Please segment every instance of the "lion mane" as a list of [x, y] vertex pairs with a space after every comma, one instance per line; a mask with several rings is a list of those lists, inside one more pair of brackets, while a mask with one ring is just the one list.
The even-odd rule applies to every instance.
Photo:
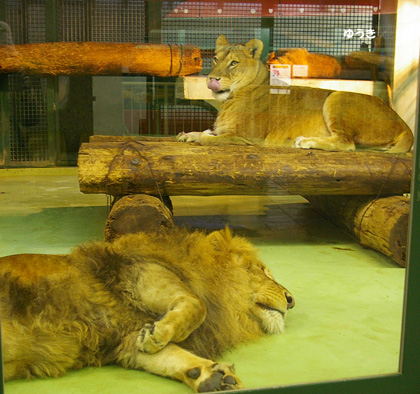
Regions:
[[269, 73], [260, 58], [263, 48], [263, 43], [255, 38], [244, 45], [231, 45], [222, 34], [217, 40], [214, 59], [211, 71], [207, 77], [208, 88], [212, 90], [214, 97], [222, 103], [212, 131], [181, 133], [176, 138], [182, 142], [198, 142], [203, 145], [226, 145], [230, 144], [245, 145], [260, 145], [336, 151], [353, 151], [358, 146], [366, 148], [382, 150], [392, 153], [408, 152], [411, 148], [413, 140], [412, 132], [399, 115], [378, 97], [355, 93], [297, 86], [270, 86]]
[[[290, 48], [286, 49], [279, 49], [275, 52], [270, 53], [266, 65], [269, 71], [271, 64], [284, 64], [291, 65], [293, 70], [293, 65], [303, 65], [307, 66], [307, 74], [306, 78], [338, 78], [341, 71], [341, 67], [338, 61], [333, 56], [309, 52], [304, 48]], [[300, 77], [294, 76], [295, 79]]]
[[117, 364], [127, 368], [140, 369], [182, 381], [197, 392], [242, 388], [242, 384], [230, 364], [212, 361], [226, 350], [264, 335], [282, 332], [288, 311], [295, 304], [291, 294], [282, 286], [276, 282], [268, 269], [259, 259], [253, 246], [244, 238], [233, 236], [228, 228], [207, 234], [200, 231], [193, 232], [177, 229], [163, 231], [158, 234], [139, 233], [122, 236], [111, 243], [95, 242], [81, 245], [68, 255], [22, 254], [0, 258], [0, 284], [4, 369], [5, 379], [59, 376], [72, 369], [110, 364]]

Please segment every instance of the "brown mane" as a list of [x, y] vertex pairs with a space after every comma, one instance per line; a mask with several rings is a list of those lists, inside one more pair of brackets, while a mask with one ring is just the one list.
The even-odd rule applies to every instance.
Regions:
[[[225, 379], [230, 388], [242, 387], [231, 366], [226, 364], [217, 364], [211, 360], [230, 348], [263, 335], [266, 328], [274, 332], [280, 331], [288, 308], [293, 306], [291, 295], [280, 285], [275, 282], [249, 242], [242, 238], [233, 236], [228, 229], [206, 235], [201, 232], [191, 233], [178, 229], [152, 235], [144, 233], [123, 236], [112, 243], [100, 242], [88, 243], [77, 248], [69, 255], [17, 255], [0, 258], [0, 285], [5, 379], [58, 376], [71, 369], [116, 363], [129, 368], [143, 369], [183, 381], [197, 391], [218, 388]], [[177, 359], [172, 371], [160, 370], [169, 363], [155, 360]], [[212, 376], [216, 374], [219, 378], [217, 383]]]

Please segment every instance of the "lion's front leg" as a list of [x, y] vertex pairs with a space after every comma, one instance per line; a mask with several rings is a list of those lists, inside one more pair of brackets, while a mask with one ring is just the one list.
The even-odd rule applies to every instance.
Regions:
[[159, 352], [152, 354], [147, 354], [139, 351], [134, 344], [134, 339], [129, 337], [125, 338], [119, 350], [118, 363], [124, 367], [135, 369], [142, 369], [157, 375], [168, 377], [181, 381], [190, 387], [196, 392], [206, 392], [226, 390], [231, 390], [243, 388], [241, 381], [235, 374], [233, 365], [225, 363], [217, 363], [211, 360], [199, 357], [174, 344], [169, 344]]
[[151, 313], [149, 314], [157, 316], [156, 321], [150, 324], [145, 324], [143, 328], [141, 329], [136, 342], [137, 349], [146, 353], [153, 353], [157, 352], [163, 348], [170, 342], [180, 342], [186, 339], [190, 334], [194, 330], [200, 326], [206, 317], [206, 307], [203, 301], [189, 290], [177, 275], [163, 267], [157, 264], [149, 263], [143, 271], [136, 287], [129, 292], [132, 294], [132, 304]]
[[[136, 344], [138, 349], [147, 353], [154, 353], [159, 351], [170, 342], [180, 342], [186, 339], [190, 334], [194, 330], [200, 326], [204, 320], [206, 315], [206, 308], [203, 302], [192, 294], [177, 294], [173, 293], [168, 296], [172, 299], [168, 299], [168, 310], [161, 319], [156, 321], [152, 324], [145, 324], [139, 333]], [[172, 285], [167, 287], [174, 287]], [[160, 301], [166, 302], [161, 299]]]

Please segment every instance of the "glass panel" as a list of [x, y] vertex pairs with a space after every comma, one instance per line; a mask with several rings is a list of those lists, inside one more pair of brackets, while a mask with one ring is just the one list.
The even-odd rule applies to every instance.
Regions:
[[244, 387], [257, 392], [269, 387], [298, 385], [401, 373], [401, 345], [406, 272], [413, 134], [417, 127], [419, 32], [419, 1], [261, 1], [7, 0], [0, 7], [1, 138], [0, 199], [0, 279], [5, 393], [67, 393], [71, 389], [81, 393], [122, 392], [184, 393]]

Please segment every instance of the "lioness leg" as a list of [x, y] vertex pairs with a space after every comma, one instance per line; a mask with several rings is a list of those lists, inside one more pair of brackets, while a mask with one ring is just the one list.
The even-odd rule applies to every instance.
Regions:
[[298, 137], [294, 142], [294, 148], [313, 149], [318, 149], [328, 151], [355, 151], [355, 143], [345, 139], [336, 134], [329, 137]]
[[157, 264], [149, 263], [146, 269], [142, 270], [138, 283], [139, 287], [132, 290], [132, 303], [140, 308], [145, 309], [159, 316], [157, 320], [151, 324], [146, 324], [140, 331], [137, 341], [137, 346], [140, 351], [148, 353], [154, 353], [160, 350], [170, 342], [180, 342], [186, 339], [190, 334], [194, 330], [200, 326], [204, 320], [206, 315], [206, 308], [204, 302], [191, 292], [185, 285], [178, 276], [167, 269]]
[[355, 145], [397, 153], [409, 151], [412, 143], [412, 135], [411, 131], [402, 119], [380, 98], [363, 94], [336, 91], [330, 94], [325, 101], [322, 109], [324, 119], [331, 136], [325, 137], [298, 137], [295, 142], [295, 147], [310, 149], [337, 150], [344, 151], [355, 150]]
[[264, 144], [262, 139], [247, 137], [237, 136], [230, 134], [223, 134], [219, 135], [215, 134], [210, 130], [206, 130], [202, 132], [187, 132], [189, 133], [182, 132], [177, 135], [177, 140], [180, 142], [197, 142], [203, 145], [214, 145], [218, 146], [229, 145], [248, 145], [252, 146], [256, 145], [258, 146]]
[[235, 375], [233, 366], [225, 363], [216, 363], [213, 361], [199, 357], [185, 350], [174, 344], [169, 344], [157, 353], [151, 354], [143, 353], [137, 349], [136, 344], [137, 333], [134, 333], [124, 338], [119, 350], [117, 361], [120, 365], [126, 368], [138, 369], [142, 369], [155, 374], [181, 381], [197, 392], [204, 392], [225, 390], [242, 388], [243, 386], [239, 378]]
[[[320, 137], [298, 137], [295, 141], [294, 146], [298, 148], [311, 149], [318, 149], [330, 151], [354, 151], [355, 149], [353, 124], [347, 120], [348, 114], [345, 112], [350, 110], [342, 99], [343, 96], [337, 92], [333, 92], [326, 98], [322, 108], [323, 117], [328, 130], [330, 132], [330, 136]], [[355, 116], [360, 117], [361, 113]]]

